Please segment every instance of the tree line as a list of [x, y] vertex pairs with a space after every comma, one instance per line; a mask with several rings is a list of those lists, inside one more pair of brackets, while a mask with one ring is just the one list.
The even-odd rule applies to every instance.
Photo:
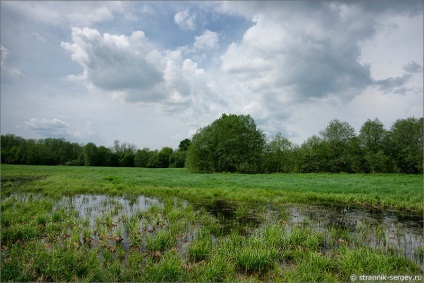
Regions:
[[26, 139], [11, 134], [1, 135], [1, 162], [8, 164], [43, 165], [61, 165], [84, 166], [137, 167], [157, 168], [180, 167], [184, 167], [185, 157], [186, 152], [190, 143], [189, 138], [181, 141], [179, 147], [175, 150], [169, 147], [164, 147], [160, 150], [151, 150], [148, 148], [138, 149], [135, 145], [124, 142], [115, 141], [113, 147], [97, 146], [91, 142], [85, 144], [71, 143], [61, 138], [33, 139]]
[[152, 150], [148, 148], [139, 149], [134, 145], [128, 143], [115, 141], [113, 147], [97, 146], [91, 142], [84, 145], [54, 138], [40, 139], [26, 139], [11, 134], [1, 135], [1, 163], [14, 164], [43, 165], [106, 166], [160, 168], [180, 168], [185, 167], [194, 172], [289, 173], [333, 172], [360, 173], [410, 173], [414, 174], [423, 172], [423, 118], [397, 119], [388, 131], [377, 118], [373, 120], [368, 119], [362, 126], [358, 133], [346, 122], [335, 119], [329, 122], [327, 126], [317, 134], [309, 138], [300, 145], [294, 143], [280, 133], [268, 139], [262, 130], [258, 129], [251, 115], [224, 114], [205, 128], [200, 128], [192, 138], [182, 140], [176, 150], [166, 146], [159, 150]]

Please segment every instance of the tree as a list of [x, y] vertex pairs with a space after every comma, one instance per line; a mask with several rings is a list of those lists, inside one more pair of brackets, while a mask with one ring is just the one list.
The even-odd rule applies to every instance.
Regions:
[[384, 125], [382, 123], [379, 119], [376, 118], [373, 120], [368, 119], [362, 126], [359, 132], [359, 139], [360, 145], [363, 150], [364, 157], [364, 163], [363, 167], [366, 172], [374, 173], [377, 172], [387, 172], [389, 167], [388, 162], [388, 158], [385, 154], [384, 149], [384, 145], [388, 132], [384, 129]]
[[422, 173], [423, 169], [423, 118], [418, 118], [411, 117], [406, 119], [398, 119], [392, 126], [389, 135], [389, 143], [388, 150], [393, 160], [398, 171], [406, 173]]
[[328, 172], [330, 171], [331, 157], [331, 151], [328, 142], [322, 138], [316, 135], [314, 135], [307, 139], [301, 146], [299, 150], [299, 163], [298, 167], [300, 172], [307, 173]]
[[189, 139], [185, 139], [183, 140], [179, 143], [179, 145], [178, 150], [181, 151], [187, 151], [191, 143], [191, 140]]
[[187, 152], [187, 156], [186, 165], [189, 170], [197, 172], [231, 172], [254, 173], [258, 172], [260, 168], [260, 158], [262, 154], [265, 143], [265, 136], [262, 131], [256, 128], [254, 120], [248, 115], [223, 114], [220, 118], [216, 120], [211, 124], [203, 128], [199, 129], [193, 137], [192, 142]]
[[172, 155], [173, 151], [173, 149], [169, 147], [164, 147], [159, 151], [158, 156], [158, 167], [161, 168], [168, 168], [170, 164], [170, 156]]
[[330, 149], [331, 154], [330, 158], [331, 160], [330, 167], [331, 165], [330, 172], [350, 172], [351, 168], [349, 162], [349, 145], [354, 137], [356, 136], [354, 128], [350, 126], [347, 122], [340, 121], [337, 119], [331, 120], [323, 131], [319, 132], [323, 139], [323, 140], [327, 142]]
[[117, 140], [114, 141], [114, 146], [113, 148], [114, 152], [118, 157], [119, 166], [126, 167], [133, 167], [134, 165], [134, 158], [136, 150], [136, 146], [128, 143], [121, 143]]
[[98, 150], [97, 146], [93, 143], [90, 142], [85, 145], [83, 150], [84, 158], [84, 165], [87, 166], [97, 166], [98, 164], [98, 154], [97, 150]]
[[264, 157], [263, 170], [270, 173], [273, 172], [284, 172], [286, 173], [295, 171], [296, 162], [295, 151], [295, 145], [288, 139], [284, 137], [281, 133], [277, 133], [272, 140], [267, 143], [265, 147], [264, 153]]
[[185, 164], [186, 155], [186, 151], [176, 150], [170, 155], [169, 160], [169, 167], [174, 168], [184, 168]]
[[149, 148], [144, 148], [141, 150], [137, 150], [135, 154], [134, 161], [134, 165], [137, 167], [147, 167], [148, 165], [150, 156], [151, 156]]

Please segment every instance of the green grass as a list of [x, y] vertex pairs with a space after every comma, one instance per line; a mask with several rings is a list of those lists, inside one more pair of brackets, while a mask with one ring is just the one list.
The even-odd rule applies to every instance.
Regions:
[[387, 174], [257, 174], [253, 175], [241, 174], [194, 174], [182, 169], [111, 168], [105, 167], [80, 167], [24, 166], [2, 165], [2, 187], [6, 189], [14, 183], [22, 183], [19, 190], [28, 190], [41, 192], [48, 195], [56, 196], [89, 193], [114, 195], [131, 194], [165, 197], [170, 196], [178, 196], [194, 202], [206, 202], [211, 199], [220, 198], [239, 202], [268, 203], [293, 203], [322, 204], [346, 206], [360, 206], [407, 211], [420, 215], [423, 211], [423, 175]]
[[[421, 275], [424, 245], [414, 251], [421, 262], [416, 262], [406, 257], [403, 250], [387, 247], [384, 222], [376, 226], [363, 222], [355, 234], [347, 228], [331, 227], [325, 230], [313, 229], [314, 222], [308, 218], [297, 224], [289, 223], [289, 216], [281, 204], [296, 203], [370, 207], [376, 210], [395, 210], [418, 214], [422, 212], [422, 175], [279, 174], [259, 175], [227, 174], [192, 174], [182, 169], [159, 169], [79, 167], [18, 166], [2, 165], [1, 216], [1, 281], [19, 281], [162, 282], [243, 282], [247, 281], [296, 282], [349, 282], [351, 274]], [[107, 210], [91, 219], [82, 216], [71, 204], [69, 196], [75, 196], [81, 194], [108, 195], [106, 201], [98, 206], [109, 205]], [[131, 203], [135, 203], [139, 195], [157, 197], [160, 202], [143, 211], [139, 209], [130, 214], [116, 196], [123, 196]], [[271, 217], [266, 216], [268, 207], [277, 207], [281, 213]], [[369, 246], [372, 241], [381, 241], [380, 249]]]

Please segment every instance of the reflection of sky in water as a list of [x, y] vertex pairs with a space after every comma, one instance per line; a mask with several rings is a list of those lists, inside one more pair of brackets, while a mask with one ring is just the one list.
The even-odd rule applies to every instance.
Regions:
[[[312, 229], [314, 231], [326, 233], [332, 228], [341, 228], [349, 232], [354, 242], [361, 245], [384, 249], [393, 248], [398, 249], [407, 258], [423, 263], [422, 254], [420, 259], [416, 252], [420, 248], [424, 251], [423, 226], [423, 221], [421, 217], [385, 211], [384, 212], [361, 208], [320, 206], [296, 204], [290, 204], [277, 207], [268, 204], [268, 210], [265, 215], [265, 225], [284, 219], [286, 233], [290, 233], [293, 228], [298, 226]], [[121, 226], [123, 217], [130, 218], [140, 212], [146, 211], [153, 206], [163, 207], [163, 204], [156, 199], [143, 196], [132, 197], [117, 197], [101, 195], [92, 195], [85, 194], [73, 196], [64, 196], [58, 201], [54, 201], [53, 211], [63, 208], [75, 210], [81, 219], [88, 219], [92, 229], [95, 225], [97, 218], [102, 218], [106, 215], [110, 215], [114, 224], [118, 225], [114, 230]], [[17, 193], [10, 195], [20, 201], [25, 202], [43, 198], [41, 194]], [[122, 244], [128, 246], [129, 242], [126, 238]], [[125, 230], [122, 234], [126, 236]]]
[[78, 195], [69, 197], [63, 197], [60, 201], [55, 204], [54, 209], [62, 207], [71, 208], [79, 212], [79, 216], [84, 219], [89, 218], [90, 222], [90, 226], [93, 226], [97, 218], [101, 218], [108, 213], [112, 214], [115, 223], [125, 215], [128, 218], [132, 217], [138, 212], [142, 212], [147, 211], [150, 207], [161, 205], [159, 201], [155, 198], [151, 198], [143, 196], [133, 197], [135, 198], [114, 197], [102, 195], [91, 195], [86, 194], [82, 195]]
[[[362, 228], [367, 230], [366, 238], [360, 238], [363, 244], [373, 247], [385, 249], [389, 247], [399, 249], [405, 257], [423, 262], [416, 253], [417, 249], [424, 248], [423, 229], [423, 220], [421, 217], [413, 216], [391, 212], [385, 212], [359, 208], [343, 207], [315, 206], [296, 204], [286, 206], [282, 209], [288, 212], [289, 216], [288, 220], [285, 226], [286, 231], [290, 232], [294, 226], [308, 227], [314, 231], [325, 232], [332, 228], [346, 229], [351, 235], [359, 237]], [[385, 237], [378, 237], [378, 229], [382, 232]]]

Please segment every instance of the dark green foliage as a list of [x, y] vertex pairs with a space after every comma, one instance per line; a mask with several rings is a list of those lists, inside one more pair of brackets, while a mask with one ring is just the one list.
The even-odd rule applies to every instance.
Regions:
[[395, 164], [397, 170], [403, 173], [423, 173], [423, 118], [418, 119], [416, 118], [408, 118], [406, 119], [401, 119], [396, 121], [391, 128], [389, 140], [389, 152]]
[[83, 147], [75, 143], [68, 142], [63, 139], [56, 139], [50, 138], [43, 140], [26, 139], [11, 134], [1, 135], [1, 163], [14, 164], [43, 165], [63, 165], [67, 164], [72, 165], [83, 165], [82, 153]]
[[187, 166], [191, 171], [198, 172], [233, 172], [254, 173], [259, 171], [260, 167], [260, 160], [265, 142], [265, 135], [257, 128], [253, 119], [248, 115], [223, 114], [220, 118], [216, 120], [211, 124], [199, 130], [194, 136], [188, 151], [187, 160]]
[[150, 151], [148, 148], [144, 148], [141, 150], [137, 150], [135, 154], [134, 161], [135, 166], [138, 167], [147, 167], [151, 154], [150, 155]]
[[170, 164], [170, 156], [172, 155], [173, 151], [173, 149], [169, 147], [164, 147], [159, 151], [158, 156], [158, 167], [163, 168], [168, 168]]
[[146, 148], [139, 150], [133, 145], [115, 140], [113, 148], [98, 147], [92, 142], [82, 145], [59, 139], [48, 138], [43, 140], [26, 139], [9, 134], [1, 136], [1, 163], [12, 164], [43, 165], [67, 165], [108, 166], [160, 168], [180, 168], [187, 167], [190, 171], [195, 172], [290, 173], [344, 172], [349, 173], [409, 173], [415, 174], [423, 172], [423, 118], [410, 118], [397, 120], [388, 131], [379, 119], [367, 120], [362, 126], [358, 135], [348, 123], [337, 119], [330, 121], [327, 127], [298, 146], [279, 133], [267, 141], [262, 131], [257, 128], [253, 118], [248, 115], [224, 114], [211, 124], [198, 130], [192, 139], [183, 139], [176, 150], [165, 146], [159, 151]]
[[184, 168], [186, 156], [186, 151], [182, 151], [178, 150], [172, 153], [169, 158], [169, 167], [174, 168]]
[[276, 172], [282, 172], [284, 173], [297, 171], [296, 165], [296, 161], [298, 153], [298, 147], [286, 138], [280, 133], [277, 134], [271, 141], [266, 144], [264, 149], [262, 167], [262, 171], [267, 173]]
[[363, 150], [363, 167], [364, 171], [372, 173], [377, 172], [391, 172], [391, 165], [389, 161], [389, 157], [385, 151], [385, 145], [389, 134], [384, 128], [384, 126], [377, 118], [373, 120], [368, 119], [362, 126], [358, 137], [361, 147]]
[[181, 141], [178, 148], [179, 151], [187, 151], [189, 147], [191, 144], [191, 140], [189, 139], [185, 139]]

